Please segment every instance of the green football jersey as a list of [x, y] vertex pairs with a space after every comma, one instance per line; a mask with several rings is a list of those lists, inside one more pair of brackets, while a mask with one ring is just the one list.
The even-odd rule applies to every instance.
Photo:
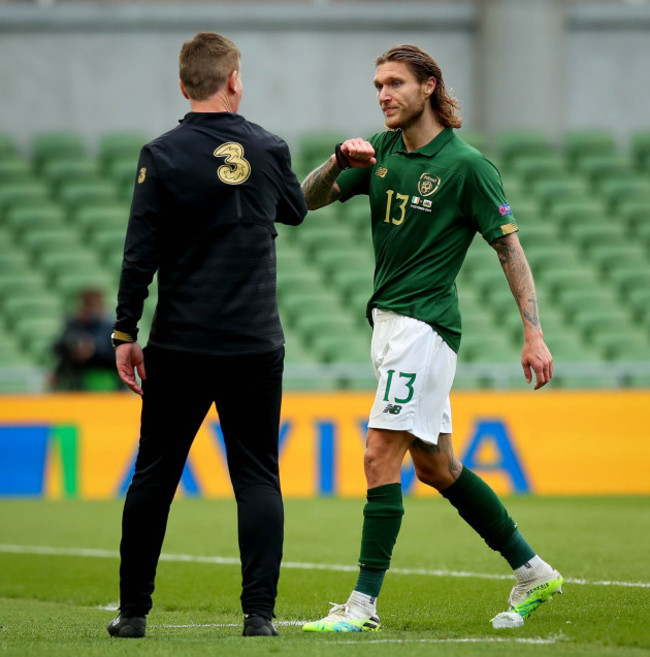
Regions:
[[375, 260], [374, 290], [368, 305], [368, 317], [371, 321], [371, 308], [377, 307], [429, 323], [456, 352], [460, 346], [461, 324], [455, 280], [474, 236], [478, 231], [488, 243], [498, 237], [517, 231], [518, 227], [506, 199], [498, 171], [482, 154], [455, 135], [453, 129], [447, 127], [427, 145], [409, 153], [404, 146], [401, 131], [387, 131], [368, 139], [375, 149], [377, 162], [373, 167], [345, 170], [337, 179], [343, 201], [360, 194], [369, 195]]

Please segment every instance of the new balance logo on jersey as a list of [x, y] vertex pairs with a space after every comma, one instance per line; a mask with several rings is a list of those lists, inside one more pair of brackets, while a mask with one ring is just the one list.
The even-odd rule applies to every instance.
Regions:
[[402, 406], [388, 403], [384, 408], [383, 413], [388, 414], [398, 415], [401, 411], [402, 410]]

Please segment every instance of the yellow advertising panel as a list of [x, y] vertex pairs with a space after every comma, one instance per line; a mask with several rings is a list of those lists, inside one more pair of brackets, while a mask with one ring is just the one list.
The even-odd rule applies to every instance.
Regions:
[[[458, 392], [452, 395], [454, 446], [459, 458], [488, 481], [497, 492], [541, 495], [650, 493], [650, 391], [555, 392]], [[105, 499], [123, 495], [129, 483], [137, 450], [140, 407], [139, 397], [129, 393], [104, 394], [60, 394], [38, 397], [0, 397], [0, 496], [78, 497], [85, 499]], [[338, 393], [293, 393], [285, 395], [280, 433], [280, 465], [284, 495], [304, 498], [317, 495], [364, 496], [363, 455], [367, 415], [374, 396], [366, 392]], [[212, 410], [198, 433], [179, 487], [179, 494], [218, 497], [232, 496], [218, 415]], [[402, 482], [405, 493], [420, 496], [437, 493], [417, 480], [408, 458], [403, 467]]]

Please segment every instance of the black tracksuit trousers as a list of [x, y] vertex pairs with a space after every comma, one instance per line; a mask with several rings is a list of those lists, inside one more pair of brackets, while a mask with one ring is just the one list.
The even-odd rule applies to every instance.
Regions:
[[226, 447], [228, 466], [238, 510], [238, 537], [242, 568], [242, 608], [244, 613], [273, 618], [282, 551], [284, 515], [278, 468], [278, 443], [284, 348], [269, 353], [239, 356], [206, 356], [148, 346], [145, 350], [146, 379], [143, 383], [143, 391], [140, 440], [134, 475], [126, 496], [122, 524], [120, 580], [120, 609], [123, 616], [144, 616], [151, 610], [155, 575], [165, 533], [169, 510], [193, 440], [212, 404], [216, 405]]

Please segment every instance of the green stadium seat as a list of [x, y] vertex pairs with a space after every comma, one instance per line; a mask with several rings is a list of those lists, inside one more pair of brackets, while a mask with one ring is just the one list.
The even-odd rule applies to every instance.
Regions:
[[0, 160], [9, 159], [13, 159], [18, 156], [18, 149], [15, 141], [13, 136], [6, 133], [0, 133]]
[[456, 132], [457, 135], [467, 143], [483, 153], [487, 151], [489, 147], [487, 140], [484, 134], [466, 129], [463, 129]]
[[[2, 368], [11, 367], [28, 367], [34, 364], [32, 359], [26, 354], [23, 351], [17, 342], [11, 338], [4, 336], [0, 341], [0, 365]], [[7, 392], [3, 387], [1, 391], [3, 392]]]
[[89, 241], [90, 246], [94, 249], [102, 262], [109, 262], [114, 254], [118, 253], [122, 255], [124, 250], [126, 231], [122, 228], [105, 228], [96, 230], [90, 234]]
[[496, 145], [496, 149], [499, 160], [503, 163], [504, 168], [511, 164], [514, 159], [524, 156], [545, 155], [552, 152], [552, 145], [551, 141], [545, 134], [536, 131], [515, 129], [501, 132], [497, 135]]
[[541, 155], [529, 155], [518, 157], [512, 162], [511, 170], [512, 174], [519, 176], [525, 185], [529, 185], [541, 180], [552, 179], [557, 179], [567, 174], [567, 170], [565, 161], [560, 155], [548, 153]]
[[467, 334], [464, 331], [461, 346], [462, 361], [466, 362], [487, 363], [517, 363], [521, 357], [521, 346], [502, 334], [487, 334], [485, 333], [477, 335]]
[[299, 292], [306, 293], [313, 293], [317, 294], [323, 290], [325, 286], [320, 277], [312, 268], [301, 268], [301, 270], [288, 270], [279, 268], [277, 275], [277, 286], [278, 296], [281, 300], [288, 294], [294, 294]]
[[334, 335], [320, 334], [314, 337], [312, 348], [321, 362], [332, 363], [368, 364], [370, 360], [370, 331], [368, 330], [366, 335], [359, 333], [355, 333], [344, 335]]
[[95, 255], [86, 251], [81, 251], [75, 249], [68, 251], [47, 252], [42, 255], [39, 263], [41, 270], [52, 280], [58, 279], [58, 277], [65, 273], [85, 273], [89, 275], [99, 270], [99, 266]]
[[300, 315], [306, 314], [308, 315], [316, 313], [321, 314], [325, 312], [333, 315], [340, 314], [342, 310], [341, 306], [336, 297], [333, 293], [323, 287], [319, 292], [302, 292], [294, 293], [290, 292], [282, 297], [279, 304], [280, 308], [281, 317], [286, 319], [291, 323], [295, 322]]
[[63, 317], [62, 312], [62, 306], [60, 300], [49, 293], [44, 294], [13, 296], [4, 300], [2, 307], [2, 312], [7, 325], [15, 327], [20, 319], [42, 318], [50, 318], [61, 322]]
[[570, 237], [573, 244], [588, 254], [591, 249], [603, 245], [615, 245], [624, 244], [629, 241], [629, 233], [625, 228], [612, 222], [607, 223], [603, 222], [594, 222], [590, 224], [588, 222], [571, 224], [567, 227], [566, 234]]
[[634, 232], [639, 227], [646, 225], [650, 222], [650, 199], [631, 199], [620, 201], [617, 205], [616, 215], [619, 221]]
[[618, 180], [631, 176], [634, 172], [633, 164], [626, 156], [615, 154], [598, 154], [582, 157], [577, 164], [577, 168], [581, 174], [586, 176], [597, 191], [599, 183], [605, 180], [614, 179]]
[[625, 328], [619, 327], [613, 330], [604, 330], [596, 332], [591, 339], [591, 343], [600, 353], [605, 360], [612, 361], [639, 361], [650, 360], [650, 345], [646, 334], [641, 330], [633, 328]]
[[129, 157], [114, 160], [109, 164], [107, 171], [108, 176], [113, 180], [125, 194], [127, 190], [132, 195], [136, 179], [138, 158]]
[[648, 263], [648, 259], [644, 248], [642, 245], [632, 242], [627, 243], [597, 244], [592, 246], [589, 251], [589, 260], [596, 265], [601, 272], [609, 272], [621, 266], [635, 266], [642, 267]]
[[23, 233], [21, 242], [32, 258], [39, 258], [45, 251], [69, 250], [85, 250], [76, 231], [68, 226], [57, 226], [59, 227], [37, 228], [33, 228]]
[[20, 250], [16, 250], [11, 252], [4, 252], [0, 253], [0, 277], [8, 273], [12, 274], [29, 272], [33, 270], [28, 260], [24, 253]]
[[562, 333], [554, 333], [548, 338], [545, 331], [545, 341], [553, 357], [555, 367], [560, 363], [578, 363], [594, 361], [599, 359], [597, 354], [592, 347], [586, 345], [584, 341], [575, 333], [569, 331]]
[[608, 215], [607, 207], [603, 200], [596, 198], [592, 195], [588, 198], [572, 199], [565, 199], [559, 200], [552, 205], [548, 218], [554, 220], [560, 227], [579, 222], [583, 222], [594, 221], [601, 217], [605, 220]]
[[7, 272], [0, 273], [0, 303], [12, 296], [20, 297], [38, 295], [45, 295], [47, 291], [45, 280], [41, 275], [33, 271]]
[[94, 231], [110, 228], [121, 228], [126, 233], [130, 211], [129, 206], [122, 203], [112, 203], [110, 204], [86, 204], [79, 207], [71, 216], [71, 220], [79, 229], [85, 237]]
[[631, 264], [623, 262], [617, 266], [611, 268], [607, 275], [607, 280], [619, 290], [625, 298], [635, 289], [642, 288], [650, 288], [650, 267], [646, 265], [641, 265]]
[[604, 289], [600, 286], [595, 286], [585, 289], [581, 288], [569, 287], [560, 290], [554, 297], [559, 303], [565, 314], [569, 317], [575, 312], [593, 308], [610, 308], [614, 310], [620, 310], [619, 304], [620, 304], [619, 298], [610, 289]]
[[78, 211], [82, 207], [86, 205], [116, 205], [120, 201], [115, 184], [108, 181], [87, 181], [85, 182], [68, 182], [61, 185], [58, 196], [59, 200], [72, 212]]
[[372, 268], [368, 269], [350, 269], [340, 268], [334, 270], [331, 274], [330, 281], [345, 301], [348, 301], [358, 294], [363, 293], [368, 300], [373, 290], [373, 275]]
[[63, 301], [66, 309], [73, 310], [77, 304], [79, 299], [79, 295], [82, 290], [89, 288], [95, 288], [101, 290], [104, 294], [106, 300], [110, 300], [111, 304], [116, 298], [117, 288], [119, 281], [119, 269], [113, 276], [102, 271], [82, 272], [73, 271], [60, 273], [57, 278], [55, 284], [55, 288], [60, 297]]
[[44, 346], [49, 346], [49, 351], [51, 351], [51, 347], [62, 328], [62, 318], [46, 317], [35, 316], [37, 317], [21, 317], [16, 321], [15, 332], [19, 342], [24, 350], [34, 358], [41, 361], [44, 355]]
[[99, 168], [96, 159], [86, 158], [62, 159], [58, 159], [49, 161], [44, 164], [42, 174], [43, 179], [49, 182], [55, 194], [56, 194], [62, 185], [70, 183], [85, 182], [97, 182], [101, 180]]
[[32, 156], [36, 164], [39, 169], [43, 167], [45, 163], [55, 159], [71, 159], [77, 157], [83, 157], [85, 154], [85, 146], [84, 141], [80, 134], [72, 132], [60, 131], [50, 131], [37, 134], [33, 137], [31, 146]]
[[324, 249], [316, 250], [313, 254], [313, 261], [323, 272], [328, 281], [333, 280], [336, 273], [342, 270], [352, 271], [365, 273], [370, 281], [374, 270], [374, 261], [369, 254], [367, 250], [353, 246], [341, 246], [337, 249]]
[[0, 217], [5, 216], [14, 208], [44, 205], [50, 202], [51, 198], [49, 190], [46, 184], [39, 180], [8, 182], [0, 184]]
[[301, 336], [305, 345], [309, 346], [313, 345], [317, 336], [328, 335], [346, 335], [354, 332], [356, 329], [352, 320], [343, 314], [333, 315], [325, 312], [321, 313], [303, 314], [297, 317], [293, 323], [293, 327]]
[[27, 234], [37, 230], [56, 229], [65, 227], [66, 213], [63, 208], [52, 203], [42, 205], [19, 207], [15, 207], [8, 212], [5, 218], [5, 224], [12, 232], [15, 237], [19, 241]]
[[560, 245], [563, 241], [559, 234], [555, 224], [540, 220], [536, 222], [518, 222], [520, 228], [519, 239], [525, 251], [528, 246], [549, 245]]
[[632, 199], [646, 201], [650, 201], [650, 180], [646, 178], [629, 176], [631, 177], [619, 179], [610, 179], [602, 181], [598, 187], [597, 191], [599, 195], [605, 202], [609, 208], [617, 210], [621, 204], [625, 203]]
[[345, 140], [345, 135], [331, 132], [313, 132], [302, 135], [298, 140], [299, 164], [307, 172], [318, 166], [334, 153], [335, 145]]
[[631, 138], [631, 154], [638, 168], [643, 168], [650, 164], [650, 139], [650, 130], [645, 130], [632, 133]]
[[31, 182], [34, 178], [34, 174], [31, 165], [28, 161], [18, 157], [12, 157], [2, 158], [0, 155], [0, 185], [9, 182]]
[[529, 246], [526, 250], [526, 256], [529, 263], [535, 276], [544, 274], [547, 270], [574, 264], [579, 264], [581, 259], [575, 246], [566, 243], [559, 245], [552, 244], [548, 245], [541, 244]]
[[569, 200], [581, 201], [586, 200], [590, 197], [591, 193], [586, 182], [582, 179], [565, 177], [564, 178], [548, 179], [537, 181], [531, 185], [533, 195], [540, 203], [542, 207], [546, 212], [551, 211], [560, 203]]
[[536, 283], [545, 287], [551, 295], [557, 294], [564, 289], [591, 289], [601, 286], [598, 276], [597, 271], [593, 266], [579, 262], [568, 262], [570, 263], [558, 264], [542, 271], [533, 270]]
[[143, 133], [135, 132], [116, 132], [114, 133], [106, 133], [100, 136], [98, 146], [99, 159], [106, 170], [110, 170], [113, 163], [119, 160], [124, 161], [128, 159], [132, 160], [132, 179], [135, 179], [135, 173], [140, 152], [143, 146], [150, 141], [149, 137]]
[[315, 354], [304, 347], [300, 339], [299, 335], [284, 326], [285, 340], [285, 364], [289, 365], [298, 364], [312, 364], [317, 362], [317, 358]]
[[637, 321], [646, 316], [650, 309], [650, 287], [633, 287], [627, 292], [625, 299], [626, 306], [631, 310], [632, 314], [636, 317]]
[[595, 334], [604, 330], [620, 330], [621, 326], [628, 326], [632, 322], [630, 315], [626, 311], [607, 308], [583, 308], [575, 312], [571, 318], [573, 324], [587, 339], [591, 339]]
[[565, 134], [564, 141], [564, 151], [571, 162], [576, 162], [585, 157], [596, 155], [608, 155], [615, 154], [617, 150], [615, 139], [606, 129], [580, 129], [570, 131]]

